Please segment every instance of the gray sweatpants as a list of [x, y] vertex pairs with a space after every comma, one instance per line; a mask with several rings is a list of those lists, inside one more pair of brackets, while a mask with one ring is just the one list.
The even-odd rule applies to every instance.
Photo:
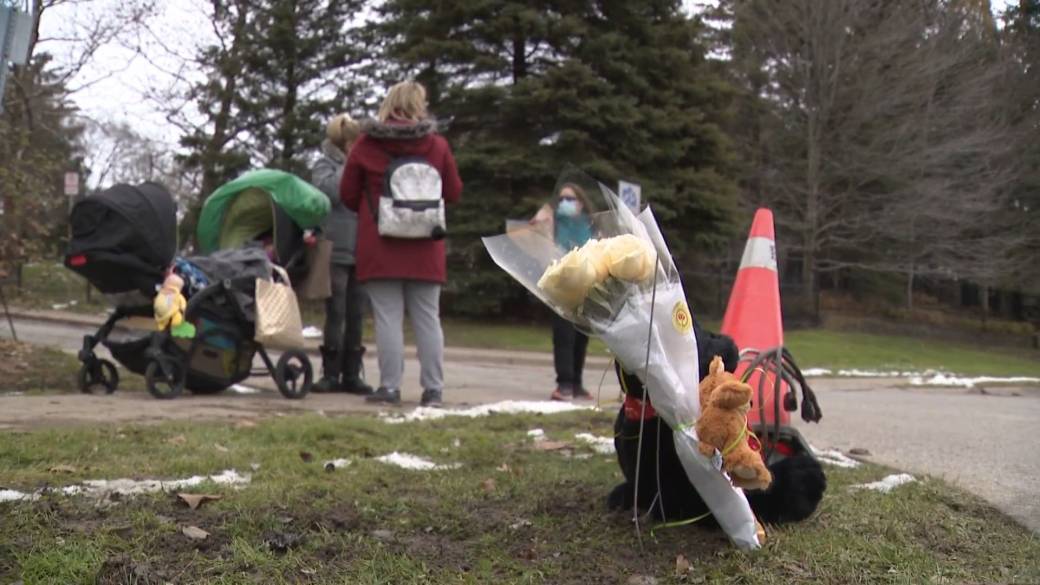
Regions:
[[380, 376], [380, 387], [391, 389], [401, 389], [404, 366], [404, 347], [403, 324], [404, 311], [408, 312], [415, 335], [420, 365], [420, 380], [423, 390], [443, 390], [443, 335], [439, 317], [439, 300], [441, 288], [440, 283], [399, 279], [370, 280], [363, 284], [373, 309]]

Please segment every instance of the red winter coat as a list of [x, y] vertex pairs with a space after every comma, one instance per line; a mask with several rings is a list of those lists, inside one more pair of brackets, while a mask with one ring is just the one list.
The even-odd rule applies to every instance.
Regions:
[[362, 124], [362, 135], [351, 149], [340, 184], [340, 197], [347, 208], [357, 211], [359, 219], [356, 259], [357, 278], [361, 282], [377, 279], [406, 279], [444, 283], [446, 279], [446, 257], [444, 240], [421, 239], [415, 240], [381, 237], [369, 205], [370, 200], [377, 205], [383, 189], [384, 172], [392, 158], [403, 156], [421, 156], [439, 171], [442, 179], [442, 196], [446, 203], [455, 203], [460, 200], [462, 184], [452, 152], [445, 138], [435, 133], [436, 125], [431, 119], [415, 123], [392, 120], [385, 123], [366, 122]]

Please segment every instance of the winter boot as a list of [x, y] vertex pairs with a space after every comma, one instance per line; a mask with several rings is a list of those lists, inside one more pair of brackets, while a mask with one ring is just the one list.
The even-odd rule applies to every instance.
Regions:
[[367, 349], [361, 345], [360, 347], [344, 350], [341, 355], [342, 379], [341, 387], [343, 391], [350, 393], [369, 396], [373, 391], [371, 386], [365, 383], [361, 375], [363, 367], [362, 357]]
[[322, 378], [312, 386], [312, 391], [318, 393], [336, 392], [341, 390], [339, 379], [340, 377], [340, 352], [334, 348], [329, 348], [323, 345], [319, 347], [322, 359]]

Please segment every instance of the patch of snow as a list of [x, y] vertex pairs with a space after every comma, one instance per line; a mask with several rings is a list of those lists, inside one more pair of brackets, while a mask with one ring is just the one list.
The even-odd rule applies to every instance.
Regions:
[[838, 375], [842, 377], [856, 377], [879, 378], [890, 378], [905, 377], [913, 375], [915, 372], [888, 371], [851, 369], [843, 369], [838, 371]]
[[331, 460], [324, 462], [323, 466], [325, 470], [330, 471], [337, 469], [345, 468], [352, 464], [352, 460], [340, 458], [338, 459]]
[[915, 375], [920, 375], [920, 372], [904, 371], [884, 370], [841, 369], [836, 372], [827, 368], [807, 368], [801, 372], [807, 377], [851, 377], [874, 378], [890, 378], [907, 377]]
[[87, 480], [78, 485], [68, 486], [60, 490], [67, 495], [75, 495], [79, 494], [100, 497], [106, 497], [112, 494], [127, 495], [133, 495], [163, 491], [172, 491], [197, 486], [207, 481], [222, 485], [240, 485], [249, 483], [251, 478], [247, 475], [240, 475], [234, 470], [226, 470], [219, 474], [211, 476], [193, 476], [185, 479], [165, 481], [159, 480], [138, 480], [126, 479], [104, 480]]
[[262, 392], [261, 389], [243, 385], [241, 384], [234, 384], [228, 389], [233, 392], [239, 394], [257, 394]]
[[194, 476], [185, 479], [165, 481], [161, 480], [137, 480], [127, 479], [101, 480], [86, 480], [81, 483], [51, 490], [46, 488], [30, 494], [26, 494], [12, 490], [0, 490], [0, 501], [7, 501], [23, 499], [36, 500], [41, 493], [53, 491], [65, 495], [82, 495], [100, 498], [107, 498], [114, 494], [127, 496], [164, 491], [173, 491], [195, 486], [207, 481], [223, 485], [239, 486], [250, 483], [251, 479], [250, 475], [242, 475], [233, 470], [226, 470], [219, 474], [210, 476]]
[[854, 485], [850, 488], [865, 489], [887, 493], [896, 487], [909, 483], [915, 482], [917, 480], [910, 474], [903, 473], [901, 474], [889, 475], [878, 481], [870, 483]]
[[849, 457], [837, 449], [818, 450], [814, 447], [811, 448], [814, 454], [820, 462], [839, 467], [848, 468], [858, 468], [862, 463]]
[[464, 409], [446, 409], [419, 407], [410, 413], [401, 416], [389, 415], [384, 413], [380, 415], [385, 422], [394, 424], [407, 422], [427, 420], [434, 420], [450, 416], [463, 416], [472, 418], [489, 415], [495, 413], [509, 414], [530, 413], [548, 414], [578, 410], [592, 409], [594, 406], [583, 406], [561, 401], [504, 401], [496, 403], [481, 405]]
[[530, 437], [536, 441], [545, 439], [545, 433], [543, 429], [539, 428], [535, 428], [528, 431], [526, 436]]
[[427, 470], [438, 470], [455, 469], [462, 465], [458, 463], [446, 465], [439, 465], [431, 461], [411, 454], [395, 452], [376, 458], [377, 461], [397, 466], [405, 469], [426, 471]]
[[302, 333], [304, 338], [309, 339], [315, 339], [323, 337], [323, 332], [320, 328], [313, 326], [308, 326], [303, 329]]
[[69, 305], [68, 303], [58, 303], [56, 304], [52, 304], [52, 309], [58, 311], [66, 309], [70, 306]]
[[915, 386], [939, 386], [971, 388], [981, 384], [1040, 384], [1040, 378], [1034, 377], [995, 377], [991, 376], [965, 377], [947, 373], [930, 371], [896, 371], [849, 369], [841, 369], [836, 372], [826, 368], [809, 368], [802, 371], [806, 377], [827, 377], [831, 376], [844, 377], [889, 378], [907, 378], [910, 385]]
[[615, 448], [613, 439], [609, 437], [603, 437], [597, 436], [587, 433], [580, 433], [575, 435], [575, 438], [588, 444], [598, 453], [605, 454], [611, 454], [615, 453]]
[[908, 382], [914, 386], [949, 386], [971, 388], [979, 384], [991, 384], [995, 383], [1002, 384], [1009, 384], [1024, 383], [1035, 384], [1040, 383], [1040, 378], [1032, 377], [992, 377], [988, 376], [970, 377], [960, 377], [952, 374], [936, 373], [929, 376], [925, 375], [912, 376]]
[[29, 494], [15, 490], [5, 489], [0, 489], [0, 502], [4, 502], [26, 500], [35, 500], [39, 498], [39, 494]]

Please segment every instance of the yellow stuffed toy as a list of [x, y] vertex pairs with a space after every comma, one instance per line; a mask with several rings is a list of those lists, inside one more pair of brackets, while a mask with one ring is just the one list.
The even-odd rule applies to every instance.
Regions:
[[717, 356], [711, 362], [708, 375], [701, 381], [699, 389], [702, 411], [695, 428], [699, 442], [698, 448], [702, 455], [711, 458], [717, 450], [722, 456], [722, 467], [729, 475], [734, 486], [746, 489], [766, 489], [772, 481], [772, 477], [760, 455], [748, 445], [747, 413], [751, 406], [752, 388], [732, 374], [725, 371], [722, 359]]
[[165, 280], [153, 302], [153, 307], [156, 324], [160, 331], [169, 328], [173, 329], [183, 324], [183, 317], [186, 306], [186, 300], [181, 291], [184, 281], [177, 275], [171, 273]]

